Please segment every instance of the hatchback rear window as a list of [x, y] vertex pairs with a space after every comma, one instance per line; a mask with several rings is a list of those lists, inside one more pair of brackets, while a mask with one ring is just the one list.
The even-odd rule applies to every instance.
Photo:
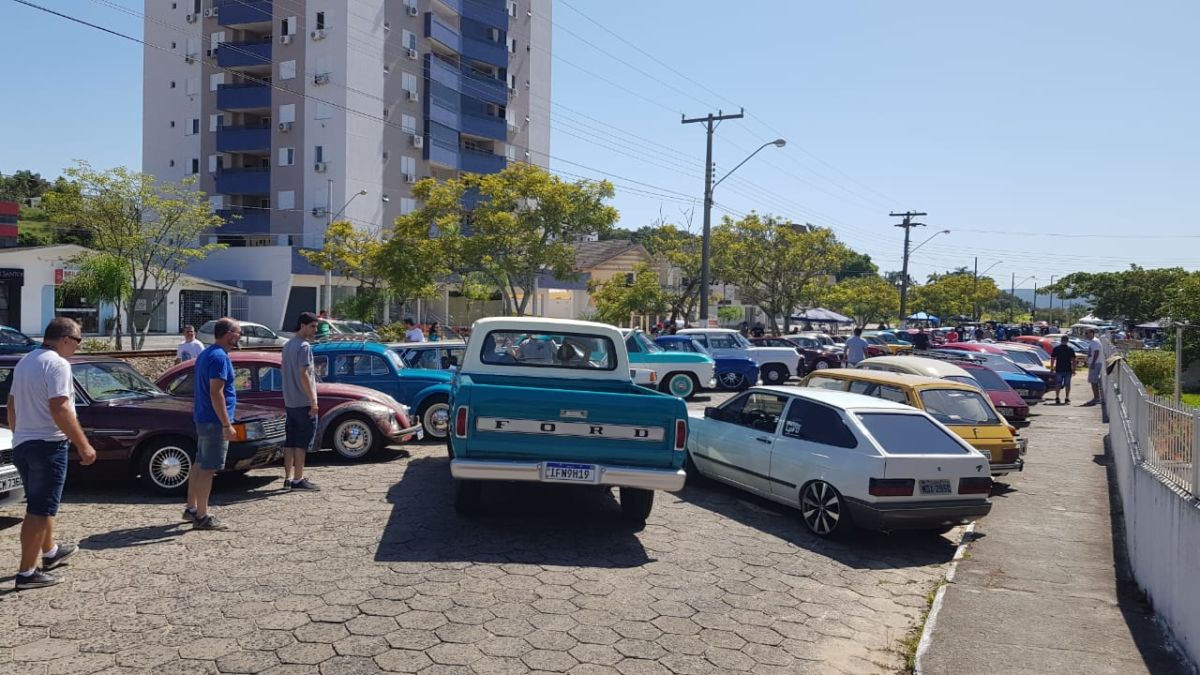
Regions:
[[480, 358], [484, 364], [583, 370], [598, 370], [611, 371], [617, 368], [617, 354], [613, 342], [607, 337], [590, 335], [558, 333], [554, 334], [531, 334], [526, 332], [497, 330], [488, 333], [483, 342]]
[[893, 455], [921, 455], [925, 454], [962, 455], [969, 454], [969, 450], [963, 446], [957, 438], [940, 427], [927, 417], [919, 414], [881, 413], [858, 413], [858, 417], [867, 430], [887, 453]]
[[944, 424], [999, 424], [1000, 421], [982, 394], [976, 391], [968, 391], [948, 389], [921, 390], [920, 395], [925, 411]]

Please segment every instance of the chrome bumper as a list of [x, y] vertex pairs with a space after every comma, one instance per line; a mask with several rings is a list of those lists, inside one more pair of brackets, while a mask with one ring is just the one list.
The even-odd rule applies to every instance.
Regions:
[[1019, 472], [1023, 471], [1024, 463], [1023, 459], [1018, 458], [1015, 462], [1008, 464], [990, 464], [990, 472], [992, 476], [999, 476], [1006, 475], [1012, 472]]
[[413, 435], [415, 434], [417, 440], [422, 440], [424, 436], [423, 427], [419, 422], [410, 427], [399, 429], [395, 432], [391, 432], [389, 436], [389, 440], [396, 441], [406, 436]]
[[[458, 480], [543, 482], [563, 483], [560, 481], [542, 481], [542, 462], [492, 461], [453, 459], [451, 463], [451, 476]], [[599, 485], [626, 487], [673, 492], [683, 489], [686, 475], [682, 469], [649, 469], [617, 466], [597, 465]], [[576, 483], [583, 486], [589, 483]]]

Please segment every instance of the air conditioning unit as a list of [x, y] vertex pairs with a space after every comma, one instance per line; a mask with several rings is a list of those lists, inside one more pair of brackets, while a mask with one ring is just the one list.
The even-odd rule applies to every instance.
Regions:
[[414, 174], [404, 174], [404, 179], [407, 184], [415, 184], [417, 181], [417, 176]]
[[316, 217], [324, 217], [327, 213], [327, 209], [324, 207], [314, 207], [312, 210], [312, 215]]
[[193, 64], [195, 61], [195, 57], [196, 56], [188, 54], [190, 55], [185, 55], [184, 59], [186, 64]]
[[419, 55], [417, 50], [409, 48], [407, 51], [407, 55], [410, 60], [417, 60]]
[[314, 171], [317, 173], [325, 173], [327, 169], [327, 163], [323, 162], [316, 162], [314, 165]]
[[294, 123], [292, 122], [281, 122], [277, 125], [280, 132], [286, 132], [290, 131], [293, 127]]
[[330, 74], [325, 73], [314, 75], [314, 84], [318, 85], [327, 84], [330, 80]]
[[420, 100], [418, 91], [408, 91], [408, 100], [412, 102], [416, 102]]
[[423, 136], [418, 134], [413, 134], [411, 142], [413, 148], [423, 148], [424, 142]]
[[217, 15], [217, 8], [208, 8], [204, 10], [204, 16], [209, 18], [213, 17]]
[[415, 17], [419, 15], [419, 10], [415, 5], [411, 5], [407, 7], [407, 12], [409, 16]]
[[280, 44], [286, 45], [291, 44], [292, 40], [292, 35], [280, 35], [279, 40]]
[[310, 36], [312, 40], [320, 40], [326, 38], [326, 31], [323, 29], [319, 29], [311, 31]]
[[382, 154], [382, 160], [386, 163], [389, 159], [389, 152], [387, 151], [383, 151]]
[[383, 73], [386, 75], [390, 74], [390, 66], [386, 64], [383, 67]]
[[206, 56], [211, 57], [216, 57], [218, 53], [218, 47], [214, 47], [206, 50]]
[[391, 29], [390, 22], [385, 21], [383, 25], [383, 30], [386, 32], [390, 32]]
[[189, 13], [185, 15], [185, 21], [188, 23], [195, 23], [197, 19], [197, 14]]

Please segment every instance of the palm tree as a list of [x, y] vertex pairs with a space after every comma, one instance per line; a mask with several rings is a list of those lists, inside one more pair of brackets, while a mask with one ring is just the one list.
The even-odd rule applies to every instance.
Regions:
[[122, 350], [121, 313], [122, 307], [127, 305], [132, 293], [131, 270], [128, 261], [109, 254], [98, 253], [81, 256], [74, 261], [79, 271], [59, 287], [59, 293], [95, 298], [98, 303], [106, 303], [114, 305], [116, 312], [113, 330], [117, 350]]

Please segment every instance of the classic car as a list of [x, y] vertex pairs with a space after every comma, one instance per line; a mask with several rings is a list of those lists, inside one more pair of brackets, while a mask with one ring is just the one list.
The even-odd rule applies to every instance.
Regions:
[[872, 338], [879, 340], [887, 347], [892, 354], [911, 353], [914, 349], [912, 343], [899, 337], [893, 331], [872, 331], [863, 333], [863, 337], [870, 342], [876, 342]]
[[12, 452], [13, 448], [11, 431], [6, 428], [0, 428], [0, 508], [16, 504], [24, 498], [24, 489], [20, 475], [13, 463]]
[[37, 348], [38, 343], [28, 336], [13, 328], [6, 326], [0, 325], [0, 354], [22, 354], [30, 352]]
[[448, 402], [453, 374], [448, 371], [408, 368], [394, 351], [382, 344], [370, 341], [328, 341], [313, 345], [314, 364], [319, 380], [323, 382], [359, 385], [384, 393], [415, 411], [426, 436], [432, 439], [443, 440], [447, 437], [449, 425]]
[[960, 367], [947, 361], [919, 356], [883, 356], [869, 358], [860, 362], [856, 367], [865, 370], [874, 370], [932, 377], [958, 382], [979, 388], [979, 384], [970, 374]]
[[455, 482], [455, 510], [468, 515], [480, 510], [484, 481], [525, 481], [619, 488], [622, 516], [635, 523], [643, 523], [652, 510], [655, 490], [677, 491], [683, 488], [685, 475], [682, 469], [687, 433], [687, 409], [682, 399], [634, 385], [628, 377], [629, 364], [624, 337], [616, 327], [599, 323], [526, 317], [481, 319], [473, 325], [463, 367], [455, 379], [452, 392], [453, 428], [449, 443], [451, 475]]
[[[372, 455], [387, 445], [399, 444], [423, 436], [421, 425], [410, 420], [410, 410], [386, 394], [356, 385], [317, 382], [317, 394], [320, 413], [314, 450], [331, 448], [344, 459], [357, 460]], [[278, 352], [235, 351], [230, 353], [235, 375], [235, 385], [238, 401], [281, 410], [285, 408], [280, 370], [283, 356]], [[192, 400], [194, 388], [194, 360], [171, 367], [155, 383], [171, 395]]]
[[[759, 367], [752, 359], [726, 357], [715, 359], [717, 386], [726, 391], [740, 391], [757, 383], [759, 376]], [[655, 343], [668, 352], [694, 353], [709, 356], [707, 350], [697, 341], [687, 335], [661, 335], [655, 339]]]
[[782, 347], [756, 347], [737, 331], [729, 329], [713, 329], [686, 329], [678, 331], [677, 335], [687, 335], [695, 339], [715, 358], [750, 358], [758, 364], [763, 382], [769, 384], [782, 384], [794, 375], [800, 375], [802, 371], [801, 358], [794, 348]]
[[387, 346], [398, 354], [406, 367], [416, 369], [445, 370], [452, 371], [457, 369], [463, 361], [465, 346], [465, 341], [437, 341], [418, 343], [388, 343]]
[[790, 386], [753, 388], [718, 406], [691, 413], [691, 433], [688, 444], [688, 470], [799, 509], [802, 523], [817, 537], [834, 537], [856, 527], [883, 530], [925, 529], [943, 531], [986, 515], [991, 510], [989, 465], [981, 454], [926, 413], [899, 403], [848, 393]]
[[956, 365], [970, 374], [979, 384], [997, 409], [1007, 420], [1020, 422], [1027, 420], [1029, 413], [1029, 406], [1017, 391], [1007, 384], [997, 373], [981, 363], [961, 362]]
[[1053, 387], [1054, 381], [1054, 372], [1048, 368], [1049, 355], [1046, 355], [1046, 360], [1042, 360], [1040, 348], [1033, 348], [1022, 345], [1003, 343], [998, 343], [1002, 351], [1008, 358], [1030, 374], [1038, 377], [1044, 381], [1048, 388]]
[[[288, 338], [281, 335], [263, 325], [246, 321], [238, 321], [242, 332], [238, 347], [244, 348], [248, 347], [281, 346], [286, 343]], [[197, 338], [206, 345], [213, 344], [215, 339], [213, 331], [217, 320], [211, 320], [201, 325], [197, 330]]]
[[[78, 419], [97, 455], [96, 461], [90, 466], [78, 466], [78, 458], [71, 452], [72, 472], [84, 476], [137, 477], [149, 491], [160, 494], [177, 495], [184, 493], [195, 455], [196, 439], [192, 401], [172, 397], [148, 380], [126, 362], [115, 358], [76, 356], [70, 358], [75, 385], [75, 402]], [[238, 402], [233, 423], [238, 437], [230, 443], [224, 472], [240, 472], [267, 464], [278, 458], [284, 440], [285, 418], [276, 409]], [[7, 401], [17, 357], [0, 357], [0, 408], [7, 420]]]
[[750, 342], [756, 346], [769, 347], [790, 347], [795, 349], [801, 356], [803, 360], [803, 374], [815, 370], [840, 367], [842, 363], [844, 349], [834, 348], [832, 344], [826, 345], [814, 337], [794, 335], [789, 336], [750, 338]]
[[872, 396], [907, 405], [925, 411], [989, 458], [991, 475], [1002, 475], [1023, 469], [1026, 439], [1018, 438], [1016, 429], [1011, 427], [977, 386], [923, 376], [855, 369], [812, 373], [802, 382], [802, 386], [828, 389]]
[[1037, 376], [1031, 374], [1003, 354], [996, 354], [982, 351], [972, 352], [947, 348], [939, 348], [931, 351], [950, 356], [966, 354], [972, 356], [974, 361], [986, 366], [995, 372], [1020, 395], [1027, 404], [1033, 405], [1040, 402], [1047, 389], [1045, 381]]
[[686, 400], [692, 398], [699, 390], [716, 388], [715, 370], [716, 366], [713, 358], [707, 354], [666, 350], [639, 330], [621, 329], [629, 361], [632, 367], [652, 369], [656, 372], [660, 390]]

